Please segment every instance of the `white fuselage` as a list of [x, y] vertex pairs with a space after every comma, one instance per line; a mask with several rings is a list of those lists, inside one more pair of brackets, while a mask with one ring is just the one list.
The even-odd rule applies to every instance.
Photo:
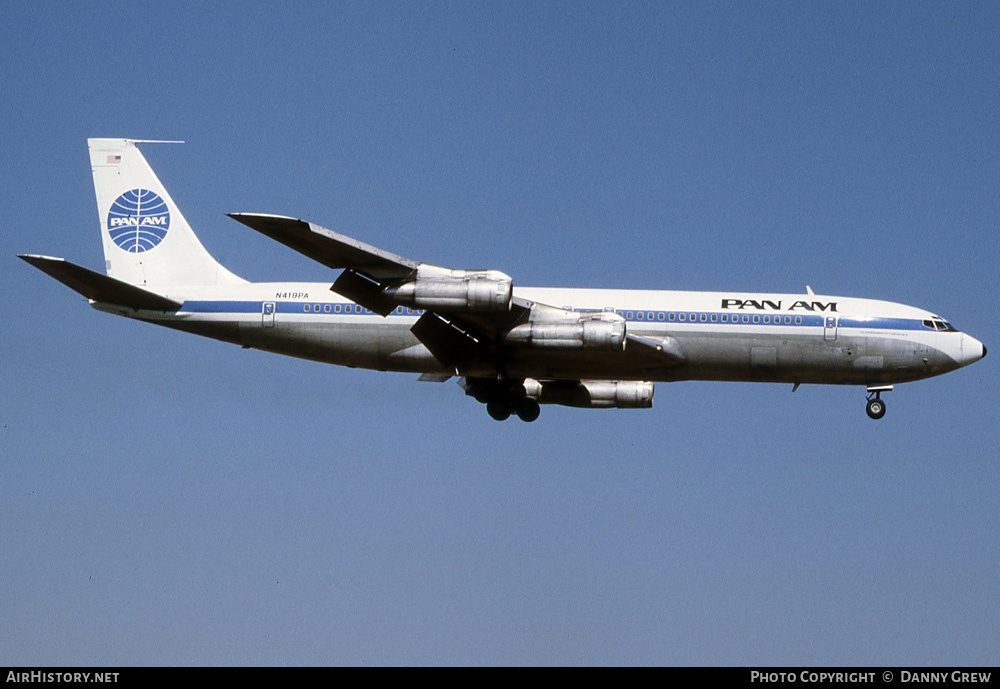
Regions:
[[955, 330], [932, 313], [898, 303], [823, 295], [583, 289], [515, 288], [517, 297], [579, 312], [613, 311], [625, 319], [628, 333], [667, 343], [673, 356], [658, 362], [624, 353], [582, 349], [546, 350], [514, 347], [501, 366], [479, 364], [475, 370], [456, 371], [445, 368], [410, 331], [421, 312], [401, 306], [383, 318], [330, 291], [328, 283], [248, 283], [165, 293], [185, 305], [177, 312], [139, 311], [98, 303], [96, 308], [262, 350], [345, 366], [420, 373], [553, 379], [769, 381], [773, 382], [884, 385], [931, 377], [979, 360], [986, 353], [980, 341]]

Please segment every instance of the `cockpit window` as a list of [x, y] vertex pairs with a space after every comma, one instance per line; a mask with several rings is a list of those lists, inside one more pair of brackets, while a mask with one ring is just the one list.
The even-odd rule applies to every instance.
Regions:
[[922, 320], [922, 324], [926, 327], [932, 330], [940, 331], [957, 332], [957, 329], [948, 322], [936, 317], [935, 318]]

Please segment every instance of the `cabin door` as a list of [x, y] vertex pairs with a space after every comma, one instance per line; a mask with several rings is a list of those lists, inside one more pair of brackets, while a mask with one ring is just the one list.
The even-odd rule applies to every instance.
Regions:
[[824, 340], [830, 342], [836, 341], [838, 336], [838, 325], [837, 318], [833, 316], [826, 316], [824, 323]]

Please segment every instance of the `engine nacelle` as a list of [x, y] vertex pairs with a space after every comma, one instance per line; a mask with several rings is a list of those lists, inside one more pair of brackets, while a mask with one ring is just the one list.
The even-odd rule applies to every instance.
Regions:
[[386, 290], [386, 295], [400, 303], [422, 309], [446, 311], [456, 313], [484, 313], [509, 311], [512, 303], [512, 278], [498, 271], [451, 271], [460, 275], [420, 277]]
[[624, 319], [614, 314], [606, 313], [596, 317], [584, 318], [576, 322], [529, 322], [514, 327], [505, 336], [506, 342], [513, 345], [555, 349], [579, 349], [624, 350], [626, 339], [626, 325]]
[[532, 379], [525, 379], [524, 384], [526, 396], [536, 400], [540, 404], [553, 404], [583, 408], [651, 408], [653, 403], [654, 383], [649, 381], [625, 381], [603, 380], [571, 381], [548, 381], [542, 382]]

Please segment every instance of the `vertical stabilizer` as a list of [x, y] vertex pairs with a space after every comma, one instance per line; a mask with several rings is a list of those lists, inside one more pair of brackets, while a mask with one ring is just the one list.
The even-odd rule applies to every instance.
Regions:
[[163, 290], [179, 286], [206, 286], [245, 283], [210, 256], [198, 239], [176, 205], [136, 146], [136, 141], [124, 139], [89, 139], [88, 143], [101, 225], [107, 275], [135, 285]]

